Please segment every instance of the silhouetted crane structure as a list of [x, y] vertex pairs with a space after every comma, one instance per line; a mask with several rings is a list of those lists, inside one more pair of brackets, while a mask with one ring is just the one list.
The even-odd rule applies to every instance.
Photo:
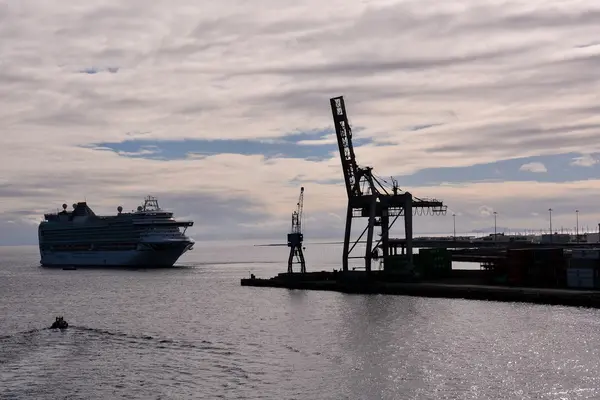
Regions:
[[300, 264], [300, 272], [305, 273], [306, 271], [305, 262], [302, 245], [303, 240], [302, 225], [303, 202], [304, 192], [304, 187], [301, 187], [297, 208], [292, 214], [292, 222], [291, 233], [288, 234], [288, 247], [290, 247], [290, 252], [288, 262], [288, 273], [293, 273], [293, 264]]
[[[382, 183], [387, 183], [384, 179], [377, 179], [371, 167], [358, 167], [352, 143], [352, 132], [347, 115], [343, 96], [330, 98], [330, 103], [332, 112], [348, 198], [343, 254], [343, 271], [348, 271], [348, 259], [353, 258], [365, 258], [364, 266], [366, 271], [370, 273], [372, 260], [379, 258], [378, 248], [382, 249], [384, 263], [390, 255], [389, 240], [389, 230], [400, 216], [404, 217], [406, 245], [406, 254], [408, 265], [412, 268], [412, 236], [413, 232], [412, 219], [413, 215], [445, 215], [447, 207], [441, 201], [433, 199], [420, 199], [400, 190], [395, 179], [391, 188], [392, 193], [388, 192]], [[367, 225], [350, 248], [350, 239], [353, 218], [368, 218]], [[367, 232], [365, 256], [350, 256], [352, 250]], [[375, 226], [381, 226], [381, 237], [375, 246], [373, 246], [373, 235]]]

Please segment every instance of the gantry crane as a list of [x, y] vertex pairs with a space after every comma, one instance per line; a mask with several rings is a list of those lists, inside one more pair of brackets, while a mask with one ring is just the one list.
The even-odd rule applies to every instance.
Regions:
[[306, 271], [305, 262], [302, 245], [303, 240], [302, 225], [303, 202], [304, 192], [304, 187], [301, 187], [297, 208], [292, 214], [292, 222], [291, 233], [288, 234], [288, 247], [290, 247], [290, 252], [288, 262], [288, 273], [293, 273], [293, 263], [300, 264], [300, 272], [305, 273]]
[[[389, 230], [400, 216], [404, 216], [405, 230], [406, 254], [408, 261], [408, 265], [412, 267], [412, 218], [414, 210], [422, 210], [418, 214], [427, 213], [436, 215], [445, 214], [447, 208], [441, 201], [433, 199], [421, 199], [414, 197], [408, 192], [403, 192], [397, 187], [397, 182], [393, 180], [392, 194], [388, 192], [372, 171], [372, 167], [359, 167], [356, 161], [352, 141], [352, 132], [347, 115], [343, 96], [330, 98], [330, 103], [332, 112], [348, 199], [343, 254], [343, 271], [348, 271], [348, 258], [364, 258], [365, 271], [370, 272], [372, 259], [380, 258], [377, 249], [381, 248], [384, 262], [390, 254], [389, 247]], [[350, 248], [350, 238], [353, 218], [368, 218], [367, 226]], [[350, 253], [367, 232], [365, 256], [351, 257]], [[373, 235], [375, 226], [381, 226], [381, 237], [375, 246], [373, 246]], [[394, 218], [390, 224], [390, 216]]]

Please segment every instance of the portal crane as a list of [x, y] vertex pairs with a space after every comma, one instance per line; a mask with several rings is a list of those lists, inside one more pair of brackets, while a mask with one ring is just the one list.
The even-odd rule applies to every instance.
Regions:
[[[421, 199], [413, 197], [411, 193], [400, 191], [395, 180], [393, 180], [392, 193], [388, 193], [383, 185], [374, 174], [371, 167], [358, 167], [352, 143], [352, 132], [347, 115], [343, 96], [330, 98], [330, 102], [348, 199], [343, 254], [343, 271], [348, 271], [348, 258], [364, 258], [366, 271], [371, 272], [371, 261], [379, 257], [377, 249], [381, 248], [384, 261], [390, 255], [389, 246], [389, 230], [400, 216], [404, 217], [405, 227], [406, 249], [409, 266], [412, 266], [412, 220], [413, 212], [417, 214], [430, 213], [436, 215], [445, 214], [447, 208], [441, 201], [433, 199]], [[350, 242], [352, 219], [368, 217], [367, 225], [350, 248]], [[350, 253], [362, 238], [367, 232], [365, 256], [350, 257]], [[373, 235], [375, 226], [381, 226], [381, 237], [375, 246], [373, 246]], [[422, 209], [419, 213], [412, 210]], [[390, 224], [390, 217], [394, 218]]]
[[300, 272], [305, 273], [306, 271], [302, 245], [303, 240], [302, 225], [303, 202], [304, 192], [304, 187], [301, 187], [297, 208], [292, 214], [292, 222], [291, 233], [288, 234], [288, 247], [290, 247], [290, 252], [288, 262], [288, 273], [293, 273], [293, 264], [300, 264]]

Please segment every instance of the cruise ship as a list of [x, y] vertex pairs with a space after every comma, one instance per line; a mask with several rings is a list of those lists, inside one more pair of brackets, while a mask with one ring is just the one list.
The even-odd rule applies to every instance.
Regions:
[[125, 213], [120, 205], [117, 209], [118, 214], [110, 216], [100, 216], [95, 214], [85, 201], [73, 204], [73, 210], [67, 211], [67, 205], [63, 203], [63, 211], [46, 214], [38, 229], [39, 248], [41, 259], [40, 263], [45, 266], [103, 266], [172, 267], [181, 256], [193, 247], [194, 241], [185, 234], [187, 228], [193, 225], [193, 221], [178, 221], [173, 218], [173, 213], [161, 209], [156, 198], [149, 195], [136, 211]]

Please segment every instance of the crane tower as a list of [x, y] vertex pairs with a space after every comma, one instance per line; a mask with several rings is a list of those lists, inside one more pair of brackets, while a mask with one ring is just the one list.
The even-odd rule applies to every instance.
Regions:
[[[364, 258], [364, 267], [367, 272], [371, 271], [372, 260], [377, 259], [379, 255], [377, 249], [381, 248], [384, 262], [390, 254], [389, 247], [389, 230], [400, 216], [404, 216], [406, 251], [409, 268], [412, 267], [412, 220], [413, 212], [420, 209], [419, 214], [428, 213], [436, 215], [445, 214], [447, 208], [441, 201], [433, 199], [420, 199], [407, 192], [402, 192], [394, 181], [390, 194], [372, 171], [372, 167], [359, 167], [357, 163], [352, 142], [352, 132], [347, 115], [343, 96], [330, 98], [330, 102], [348, 199], [343, 254], [343, 271], [348, 271], [348, 258]], [[352, 220], [356, 218], [368, 218], [367, 225], [350, 248], [350, 239], [352, 227]], [[351, 252], [362, 238], [367, 232], [365, 255], [361, 256], [351, 256]], [[373, 247], [373, 236], [375, 226], [381, 226], [381, 238]]]
[[290, 247], [290, 252], [288, 262], [288, 273], [293, 273], [293, 264], [300, 264], [300, 272], [305, 274], [306, 270], [302, 244], [303, 240], [302, 225], [303, 201], [304, 193], [304, 187], [301, 187], [297, 208], [292, 214], [292, 222], [291, 233], [288, 234], [288, 247]]

